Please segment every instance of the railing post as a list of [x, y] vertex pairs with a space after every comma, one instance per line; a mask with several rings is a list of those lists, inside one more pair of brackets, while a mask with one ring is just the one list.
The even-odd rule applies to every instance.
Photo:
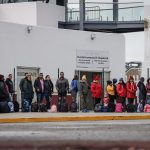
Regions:
[[85, 16], [85, 0], [80, 0], [80, 30], [84, 30], [84, 26]]
[[118, 15], [119, 17], [118, 12], [119, 12], [118, 7], [119, 9], [118, 4], [118, 0], [113, 0], [113, 20], [114, 22], [118, 22]]

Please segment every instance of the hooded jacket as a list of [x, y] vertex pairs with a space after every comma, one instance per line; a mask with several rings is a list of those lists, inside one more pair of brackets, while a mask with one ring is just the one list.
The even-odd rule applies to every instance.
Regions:
[[100, 83], [92, 82], [91, 87], [91, 91], [93, 99], [94, 98], [101, 98], [102, 96], [102, 87]]
[[130, 83], [129, 80], [126, 84], [127, 96], [127, 98], [136, 98], [136, 94], [137, 88], [136, 84], [133, 82], [134, 83]]

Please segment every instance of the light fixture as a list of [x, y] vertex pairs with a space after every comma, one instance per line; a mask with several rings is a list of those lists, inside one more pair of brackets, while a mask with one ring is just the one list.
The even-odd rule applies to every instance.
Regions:
[[94, 40], [96, 38], [96, 34], [94, 33], [92, 33], [91, 36], [91, 40]]
[[27, 26], [26, 30], [27, 28], [27, 32], [29, 35], [32, 29], [32, 26]]

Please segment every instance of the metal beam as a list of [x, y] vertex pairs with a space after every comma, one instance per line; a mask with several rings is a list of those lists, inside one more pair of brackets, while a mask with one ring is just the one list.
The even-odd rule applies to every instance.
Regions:
[[118, 7], [119, 9], [118, 4], [118, 0], [113, 0], [113, 20], [114, 22], [118, 22], [118, 15], [119, 17], [118, 12]]
[[85, 16], [85, 0], [80, 0], [80, 30], [84, 30], [84, 26]]

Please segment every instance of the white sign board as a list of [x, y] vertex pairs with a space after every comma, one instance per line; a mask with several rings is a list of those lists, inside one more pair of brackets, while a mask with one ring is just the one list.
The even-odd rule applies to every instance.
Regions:
[[90, 68], [94, 69], [105, 68], [109, 68], [109, 52], [107, 51], [102, 51], [86, 50], [77, 50], [76, 53], [76, 67], [79, 68]]

